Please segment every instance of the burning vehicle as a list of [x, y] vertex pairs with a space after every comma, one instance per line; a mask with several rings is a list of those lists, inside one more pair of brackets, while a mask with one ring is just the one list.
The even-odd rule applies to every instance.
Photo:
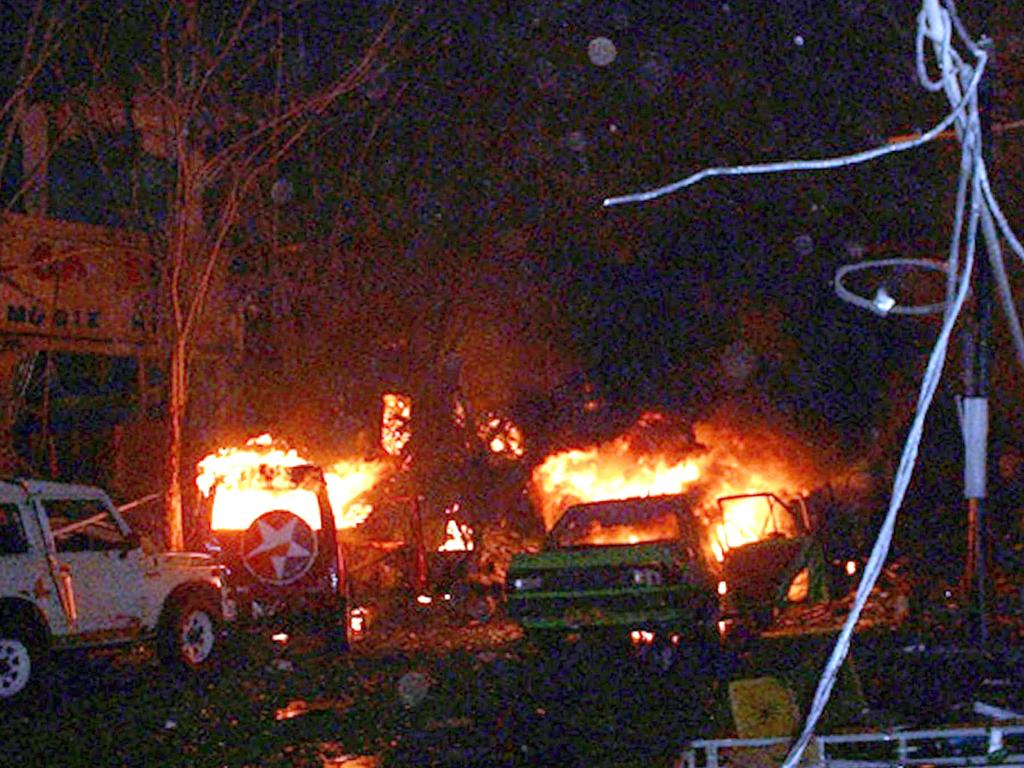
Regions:
[[[692, 645], [705, 649], [741, 627], [763, 628], [785, 605], [827, 600], [824, 557], [801, 498], [819, 480], [789, 443], [759, 435], [749, 427], [740, 432], [719, 425], [697, 424], [698, 445], [681, 441], [674, 451], [666, 437], [667, 419], [657, 414], [645, 414], [631, 432], [597, 446], [552, 454], [533, 470], [533, 495], [548, 532], [540, 552], [515, 555], [507, 579], [509, 611], [530, 635], [568, 635], [607, 629], [640, 648], [653, 647], [659, 657], [673, 656]], [[788, 490], [792, 503], [765, 489]]]
[[384, 467], [376, 462], [340, 462], [328, 471], [308, 462], [294, 450], [278, 448], [268, 434], [250, 440], [243, 449], [223, 449], [200, 462], [197, 484], [202, 494], [210, 547], [227, 567], [228, 579], [238, 603], [239, 621], [267, 625], [277, 631], [302, 629], [326, 632], [328, 641], [339, 648], [348, 645], [347, 586], [344, 553], [338, 531], [359, 525], [373, 509], [359, 497], [375, 483]]
[[701, 521], [694, 510], [693, 500], [682, 494], [578, 504], [570, 507], [548, 533], [541, 551], [513, 556], [507, 577], [509, 613], [535, 638], [550, 639], [584, 631], [606, 630], [636, 645], [655, 645], [664, 655], [673, 656], [682, 645], [691, 648], [717, 638], [718, 598], [714, 568], [702, 545]]
[[778, 610], [791, 603], [822, 602], [829, 598], [822, 545], [813, 534], [804, 499], [798, 497], [786, 503], [771, 493], [750, 493], [717, 498], [717, 516], [713, 527], [715, 536], [712, 547], [722, 567], [718, 591], [722, 597], [723, 620], [728, 627], [734, 624], [758, 630], [770, 624]]

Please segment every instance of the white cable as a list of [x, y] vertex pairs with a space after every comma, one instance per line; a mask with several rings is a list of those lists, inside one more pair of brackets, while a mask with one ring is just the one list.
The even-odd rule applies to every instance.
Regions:
[[[652, 200], [688, 187], [710, 177], [764, 174], [797, 171], [833, 169], [863, 163], [891, 154], [916, 148], [930, 142], [948, 128], [962, 115], [968, 104], [966, 96], [956, 105], [955, 109], [927, 132], [916, 138], [883, 146], [844, 156], [812, 160], [793, 160], [771, 163], [707, 168], [676, 182], [649, 191], [608, 198], [603, 201], [604, 207]], [[984, 69], [986, 59], [983, 52], [971, 82], [968, 94], [975, 91]]]
[[[782, 768], [793, 768], [800, 760], [824, 711], [841, 667], [848, 652], [852, 633], [880, 573], [891, 543], [896, 518], [912, 475], [924, 422], [941, 375], [950, 336], [968, 293], [975, 255], [978, 225], [985, 202], [983, 184], [985, 173], [980, 140], [980, 122], [977, 114], [976, 79], [972, 79], [970, 88], [964, 97], [970, 104], [962, 138], [965, 151], [970, 151], [970, 163], [961, 165], [961, 173], [971, 175], [971, 211], [966, 239], [966, 252], [964, 269], [959, 281], [956, 302], [946, 315], [939, 338], [931, 354], [922, 384], [917, 408], [894, 481], [890, 506], [859, 585], [854, 603], [824, 669], [802, 731], [786, 758]], [[958, 86], [948, 69], [944, 67], [947, 97], [952, 100], [957, 94]], [[962, 221], [963, 197], [958, 194], [955, 221]], [[954, 234], [957, 244], [951, 246], [951, 254], [958, 247], [959, 235], [958, 230]], [[923, 24], [924, 14], [918, 16], [918, 25]], [[959, 186], [963, 186], [964, 179], [962, 174]]]
[[946, 87], [945, 82], [953, 68], [951, 45], [952, 25], [944, 23], [948, 18], [948, 13], [942, 12], [942, 22], [941, 52], [939, 57], [942, 74], [940, 78], [934, 81], [928, 76], [924, 53], [924, 38], [928, 35], [925, 22], [927, 12], [923, 7], [918, 16], [917, 31], [915, 38], [915, 45], [916, 51], [915, 62], [919, 83], [927, 90], [931, 92], [937, 92], [942, 90]]
[[998, 240], [998, 236], [990, 208], [986, 206], [982, 211], [981, 223], [990, 262], [992, 274], [996, 282], [1001, 303], [1011, 334], [1011, 338], [1017, 358], [1019, 364], [1024, 368], [1024, 330], [1014, 303], [1012, 293]]
[[827, 704], [839, 672], [848, 652], [851, 636], [869, 596], [880, 574], [889, 550], [897, 516], [913, 472], [925, 420], [940, 379], [945, 360], [949, 339], [969, 290], [975, 251], [974, 245], [980, 211], [980, 180], [976, 175], [973, 187], [972, 206], [964, 268], [955, 302], [946, 316], [939, 336], [930, 356], [922, 382], [915, 414], [894, 480], [890, 505], [869, 559], [865, 567], [853, 604], [820, 679], [802, 731], [783, 764], [783, 768], [795, 768], [811, 739]]
[[[1000, 281], [1001, 296], [1007, 297], [1012, 310], [1012, 302], [997, 242], [993, 232], [992, 218], [1018, 257], [1024, 260], [1024, 249], [1012, 231], [991, 190], [983, 158], [977, 92], [987, 61], [987, 52], [967, 35], [955, 12], [955, 5], [949, 0], [945, 11], [936, 0], [922, 0], [922, 9], [917, 18], [916, 62], [919, 79], [928, 91], [943, 91], [954, 110], [932, 129], [918, 138], [838, 158], [708, 168], [674, 183], [645, 192], [604, 199], [604, 206], [648, 201], [679, 190], [710, 177], [828, 169], [860, 163], [925, 144], [953, 124], [963, 145], [953, 228], [949, 251], [946, 311], [940, 331], [923, 376], [915, 413], [893, 482], [890, 504], [863, 574], [853, 604], [822, 673], [803, 728], [782, 766], [792, 768], [799, 762], [824, 711], [849, 648], [852, 633], [881, 572], [891, 544], [896, 519], [916, 464], [924, 423], [941, 377], [951, 336], [970, 289], [975, 256], [979, 221], [985, 228], [993, 270]], [[942, 76], [940, 81], [930, 81], [924, 62], [924, 36], [931, 38]], [[977, 60], [973, 71], [951, 47], [952, 26]], [[963, 272], [957, 273], [968, 183], [971, 189]], [[841, 297], [859, 304], [863, 299], [840, 292], [842, 276], [857, 269], [867, 269], [870, 265], [856, 265], [837, 271], [836, 285]], [[1014, 312], [1007, 311], [1019, 350], [1024, 354], [1024, 336]], [[960, 78], [966, 81], [962, 92]]]
[[[849, 648], [851, 636], [879, 576], [890, 547], [896, 521], [916, 464], [924, 423], [941, 377], [951, 336], [970, 289], [975, 256], [979, 221], [983, 224], [996, 277], [1020, 355], [1024, 354], [1024, 338], [1013, 308], [992, 219], [1018, 256], [1024, 260], [1024, 248], [1015, 236], [992, 193], [982, 155], [977, 90], [987, 62], [987, 52], [972, 41], [957, 18], [954, 4], [947, 0], [947, 10], [941, 8], [937, 0], [922, 0], [922, 8], [917, 18], [916, 67], [923, 87], [932, 92], [943, 91], [954, 110], [928, 132], [916, 139], [838, 158], [709, 168], [674, 183], [645, 192], [604, 199], [604, 206], [647, 201], [681, 190], [711, 176], [742, 175], [835, 168], [864, 162], [895, 152], [908, 150], [925, 144], [953, 124], [963, 145], [953, 230], [949, 250], [946, 310], [940, 334], [930, 355], [920, 389], [917, 406], [894, 479], [889, 507], [857, 590], [854, 603], [825, 666], [801, 732], [787, 756], [782, 768], [792, 768], [799, 762], [824, 711]], [[931, 38], [942, 79], [931, 81], [924, 63], [924, 36]], [[951, 46], [953, 26], [977, 60], [973, 73]], [[957, 273], [968, 183], [971, 189], [963, 272]], [[841, 277], [857, 269], [868, 269], [870, 265], [855, 265], [837, 271], [836, 288], [842, 298], [865, 304], [860, 297], [842, 294]], [[959, 77], [966, 81], [962, 92]]]
[[[834, 280], [834, 290], [841, 299], [861, 308], [881, 315], [922, 315], [942, 313], [948, 309], [949, 303], [937, 303], [906, 307], [896, 305], [886, 308], [879, 308], [875, 302], [857, 295], [845, 288], [843, 278], [847, 275], [855, 272], [890, 267], [914, 267], [947, 273], [947, 262], [929, 259], [915, 258], [894, 258], [874, 261], [866, 261], [845, 265], [837, 270]], [[956, 276], [950, 276], [951, 280]]]

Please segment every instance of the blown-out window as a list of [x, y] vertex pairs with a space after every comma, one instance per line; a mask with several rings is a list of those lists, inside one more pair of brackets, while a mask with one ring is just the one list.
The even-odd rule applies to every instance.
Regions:
[[119, 527], [108, 509], [101, 501], [94, 499], [48, 499], [44, 503], [49, 518], [52, 535], [58, 552], [96, 551], [119, 550], [130, 548], [128, 537]]
[[22, 524], [18, 506], [14, 504], [0, 504], [0, 555], [10, 555], [24, 553], [28, 550], [27, 539]]

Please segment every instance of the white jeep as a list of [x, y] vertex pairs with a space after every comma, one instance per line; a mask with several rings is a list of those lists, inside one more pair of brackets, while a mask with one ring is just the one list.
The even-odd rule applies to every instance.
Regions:
[[181, 552], [148, 554], [104, 491], [95, 487], [35, 480], [0, 480], [0, 701], [24, 698], [46, 661], [63, 650], [153, 641], [162, 662], [190, 670], [207, 669], [216, 659], [222, 622], [234, 620], [234, 606], [224, 589], [223, 570], [208, 554]]

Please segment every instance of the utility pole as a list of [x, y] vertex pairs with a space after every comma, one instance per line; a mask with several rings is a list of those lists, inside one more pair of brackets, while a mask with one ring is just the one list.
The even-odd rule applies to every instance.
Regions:
[[[964, 335], [964, 394], [961, 413], [965, 451], [964, 474], [964, 494], [968, 513], [967, 555], [964, 574], [965, 594], [968, 600], [974, 638], [983, 652], [988, 644], [987, 608], [989, 588], [988, 566], [989, 558], [989, 527], [987, 501], [987, 466], [989, 411], [989, 379], [991, 363], [992, 297], [993, 276], [987, 252], [998, 244], [987, 242], [992, 231], [981, 228], [987, 249], [976, 254], [973, 278], [973, 314]], [[986, 75], [979, 85], [979, 113], [981, 132], [981, 153], [986, 167], [991, 167], [991, 100], [994, 59], [991, 40], [985, 39], [980, 42], [989, 55]]]

